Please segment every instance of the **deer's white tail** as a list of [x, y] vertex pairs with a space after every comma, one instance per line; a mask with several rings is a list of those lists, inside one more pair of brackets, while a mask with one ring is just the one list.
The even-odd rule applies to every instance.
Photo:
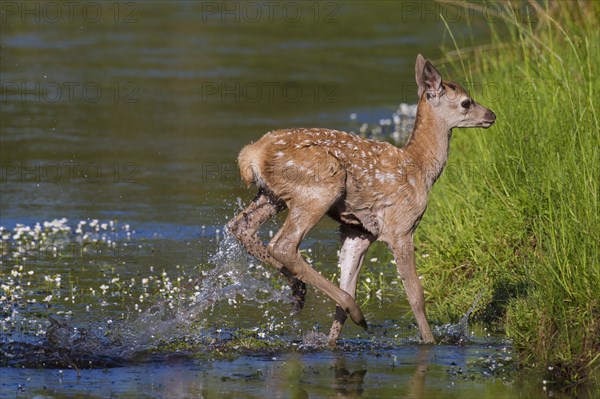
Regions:
[[238, 163], [242, 180], [243, 180], [248, 188], [253, 181], [259, 188], [263, 180], [261, 177], [260, 162], [262, 155], [262, 148], [255, 143], [246, 146], [242, 149], [238, 157]]

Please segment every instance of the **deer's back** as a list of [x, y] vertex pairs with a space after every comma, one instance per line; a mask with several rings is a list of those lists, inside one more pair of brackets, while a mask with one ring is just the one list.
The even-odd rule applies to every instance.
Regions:
[[342, 131], [317, 128], [307, 129], [299, 128], [273, 131], [266, 134], [258, 141], [245, 147], [238, 158], [242, 175], [247, 182], [254, 181], [257, 185], [268, 189], [287, 203], [292, 200], [309, 201], [316, 188], [327, 187], [329, 192], [335, 192], [340, 200], [335, 203], [332, 215], [344, 223], [361, 224], [375, 235], [379, 234], [386, 210], [404, 197], [410, 197], [411, 186], [402, 180], [402, 165], [404, 161], [401, 150], [388, 143], [365, 139]]

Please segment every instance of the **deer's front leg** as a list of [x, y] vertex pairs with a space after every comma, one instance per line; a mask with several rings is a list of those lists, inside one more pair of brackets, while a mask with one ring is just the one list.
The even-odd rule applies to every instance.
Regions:
[[426, 318], [424, 294], [416, 269], [414, 246], [411, 234], [390, 244], [392, 250], [397, 264], [397, 269], [404, 286], [411, 307], [417, 322], [420, 332], [421, 338], [424, 343], [436, 343]]
[[[341, 270], [340, 279], [340, 288], [355, 298], [357, 282], [363, 260], [368, 248], [374, 239], [370, 234], [347, 228], [342, 226], [341, 230], [342, 238], [342, 247], [340, 253], [340, 266]], [[335, 346], [337, 340], [341, 333], [342, 328], [347, 318], [346, 312], [340, 307], [336, 306], [335, 318], [329, 334], [329, 346]]]

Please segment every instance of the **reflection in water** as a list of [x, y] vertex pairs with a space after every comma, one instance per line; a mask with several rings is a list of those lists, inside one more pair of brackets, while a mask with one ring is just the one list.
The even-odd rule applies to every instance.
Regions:
[[409, 386], [409, 394], [406, 396], [411, 399], [420, 399], [425, 398], [425, 387], [426, 375], [428, 370], [430, 351], [431, 353], [431, 346], [423, 346], [418, 349], [415, 359], [415, 365], [416, 367], [411, 379]]
[[[213, 398], [403, 398], [418, 399], [436, 397], [507, 399], [516, 397], [539, 398], [545, 397], [539, 386], [516, 383], [503, 379], [481, 379], [478, 372], [471, 367], [469, 378], [448, 376], [447, 368], [454, 362], [465, 368], [468, 359], [474, 359], [489, 350], [489, 345], [477, 346], [467, 350], [438, 346], [426, 347], [410, 345], [392, 349], [365, 348], [356, 343], [354, 347], [345, 352], [318, 351], [305, 353], [291, 352], [266, 353], [241, 356], [232, 359], [214, 358], [210, 360], [199, 360], [175, 354], [168, 358], [160, 357], [148, 362], [128, 363], [116, 368], [74, 370], [68, 367], [61, 371], [30, 368], [6, 368], [2, 370], [1, 388], [3, 393], [20, 392], [25, 397], [88, 397], [92, 391], [97, 397], [133, 397], [180, 398], [198, 397]], [[395, 358], [404, 360], [391, 362]]]
[[284, 383], [287, 383], [287, 388], [285, 385], [281, 387], [282, 389], [279, 394], [288, 390], [289, 397], [295, 399], [303, 399], [309, 397], [308, 393], [304, 387], [304, 371], [302, 363], [299, 359], [296, 358], [286, 364], [286, 378], [283, 379]]
[[363, 386], [364, 380], [367, 373], [367, 369], [360, 369], [350, 372], [346, 367], [346, 360], [345, 355], [341, 354], [336, 357], [336, 363], [334, 368], [335, 372], [335, 382], [334, 386], [337, 393], [338, 393], [338, 397], [345, 398], [357, 398], [361, 397], [364, 391]]

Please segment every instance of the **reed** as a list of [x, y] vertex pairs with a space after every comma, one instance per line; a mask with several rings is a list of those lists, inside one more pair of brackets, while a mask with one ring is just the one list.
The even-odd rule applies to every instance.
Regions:
[[[449, 165], [431, 195], [429, 208], [418, 232], [417, 245], [422, 258], [419, 263], [431, 317], [443, 321], [459, 319], [478, 294], [483, 294], [475, 316], [502, 330], [511, 338], [524, 366], [545, 370], [550, 380], [566, 384], [576, 384], [596, 375], [600, 364], [600, 215], [598, 203], [600, 188], [600, 128], [598, 104], [600, 97], [600, 2], [554, 2], [543, 5], [530, 1], [534, 14], [526, 18], [516, 10], [521, 2], [502, 3], [502, 16], [489, 22], [493, 42], [479, 47], [455, 41], [448, 57], [449, 76], [464, 76], [474, 98], [489, 106], [499, 117], [491, 130], [476, 132], [458, 131], [454, 134]], [[466, 3], [466, 7], [483, 7]]]

